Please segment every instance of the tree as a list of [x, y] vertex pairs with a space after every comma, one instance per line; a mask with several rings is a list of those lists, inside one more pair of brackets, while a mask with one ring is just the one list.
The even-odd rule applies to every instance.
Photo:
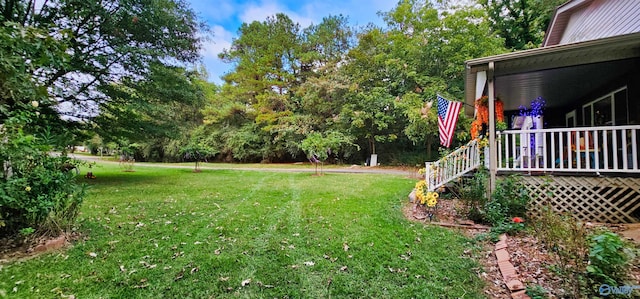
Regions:
[[[185, 100], [184, 97], [176, 99], [176, 93], [160, 93], [147, 82], [167, 84], [170, 72], [161, 72], [173, 67], [197, 62], [202, 37], [199, 30], [205, 28], [197, 22], [194, 13], [183, 0], [89, 0], [85, 1], [71, 0], [31, 1], [1, 0], [0, 6], [0, 160], [3, 169], [0, 179], [0, 226], [5, 226], [0, 232], [2, 237], [20, 230], [57, 233], [65, 229], [75, 218], [84, 193], [72, 173], [64, 172], [72, 162], [66, 157], [52, 157], [49, 153], [55, 146], [63, 150], [78, 139], [86, 122], [74, 121], [80, 118], [89, 119], [96, 114], [96, 107], [112, 107], [116, 98], [128, 114], [136, 113], [130, 106], [144, 102], [151, 105], [150, 101], [164, 100], [166, 105], [170, 100]], [[182, 91], [191, 89], [173, 85], [173, 90]], [[61, 118], [59, 114], [76, 119]]]
[[318, 175], [318, 163], [321, 163], [321, 168], [320, 175], [322, 175], [322, 166], [324, 162], [332, 153], [337, 155], [339, 151], [351, 146], [355, 146], [352, 142], [353, 139], [337, 131], [329, 131], [324, 134], [318, 132], [314, 132], [308, 135], [302, 142], [302, 148], [311, 162], [315, 164], [316, 170], [316, 175]]
[[435, 114], [421, 112], [428, 102], [435, 100], [437, 94], [447, 95], [448, 99], [461, 99], [464, 95], [464, 61], [470, 59], [504, 52], [502, 40], [491, 34], [484, 11], [471, 7], [461, 7], [454, 11], [439, 11], [427, 1], [407, 0], [399, 2], [393, 10], [381, 14], [387, 24], [387, 29], [371, 27], [359, 35], [359, 44], [349, 52], [349, 59], [345, 69], [354, 84], [353, 93], [345, 107], [343, 116], [350, 121], [353, 134], [360, 137], [364, 135], [370, 145], [381, 142], [392, 142], [397, 146], [407, 141], [426, 146], [429, 153], [432, 145], [437, 145], [438, 133]]
[[182, 148], [180, 152], [181, 152], [185, 160], [190, 160], [195, 161], [195, 165], [194, 172], [200, 172], [199, 163], [204, 161], [206, 163], [207, 159], [215, 155], [216, 153], [214, 149], [201, 142], [199, 142], [196, 140], [192, 140], [189, 144]]
[[290, 159], [302, 153], [300, 143], [308, 133], [316, 129], [327, 120], [305, 111], [310, 101], [319, 102], [307, 95], [307, 91], [311, 88], [307, 82], [328, 74], [350, 47], [352, 33], [347, 24], [346, 18], [339, 16], [324, 18], [320, 24], [302, 28], [284, 14], [278, 14], [263, 21], [242, 24], [239, 30], [239, 37], [220, 56], [223, 60], [236, 65], [233, 71], [224, 76], [225, 83], [209, 108], [205, 108], [205, 125], [211, 133], [220, 137], [218, 147], [222, 156], [226, 158], [270, 161]]
[[34, 75], [35, 70], [56, 67], [64, 64], [66, 60], [66, 49], [63, 43], [46, 34], [43, 30], [6, 21], [0, 28], [0, 182], [0, 238], [17, 235], [19, 231], [24, 235], [32, 233], [56, 235], [73, 224], [84, 195], [84, 189], [76, 182], [74, 173], [61, 171], [75, 162], [66, 157], [52, 157], [49, 153], [55, 141], [49, 128], [59, 124], [58, 117], [52, 117], [53, 112], [46, 88]]
[[[29, 70], [34, 77], [49, 93], [50, 98], [55, 100], [54, 105], [60, 113], [73, 117], [86, 118], [96, 114], [96, 104], [110, 101], [111, 97], [100, 89], [127, 78], [135, 80], [148, 74], [152, 64], [194, 63], [198, 61], [202, 37], [199, 30], [206, 30], [203, 24], [196, 20], [195, 14], [184, 0], [118, 0], [96, 1], [60, 0], [44, 1], [42, 8], [36, 9], [36, 1], [24, 1], [4, 0], [0, 5], [0, 24], [42, 29], [46, 35], [64, 45], [66, 49], [63, 62]], [[10, 109], [14, 109], [15, 102], [10, 99], [3, 99]]]
[[105, 94], [109, 94], [112, 100], [99, 105], [101, 113], [92, 122], [97, 125], [94, 131], [107, 141], [116, 141], [125, 138], [128, 142], [141, 144], [140, 150], [137, 154], [139, 159], [162, 161], [174, 161], [180, 159], [179, 155], [172, 147], [179, 143], [184, 143], [185, 136], [198, 125], [202, 122], [201, 108], [205, 102], [205, 97], [203, 91], [208, 85], [199, 73], [179, 67], [154, 64], [150, 66], [150, 73], [144, 77], [134, 81], [129, 78], [102, 88]]
[[478, 0], [478, 3], [482, 5], [487, 12], [493, 29], [497, 34], [505, 40], [505, 47], [514, 50], [519, 50], [539, 47], [542, 43], [545, 32], [548, 26], [555, 8], [567, 1], [565, 0]]

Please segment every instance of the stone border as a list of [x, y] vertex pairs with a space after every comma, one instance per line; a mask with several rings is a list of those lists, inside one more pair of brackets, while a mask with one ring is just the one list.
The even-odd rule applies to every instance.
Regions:
[[507, 238], [506, 233], [499, 236], [499, 242], [496, 243], [494, 253], [496, 257], [499, 270], [508, 289], [511, 293], [511, 298], [516, 299], [531, 299], [526, 294], [525, 286], [519, 279], [518, 275], [513, 265], [510, 260], [510, 255], [508, 251]]
[[66, 236], [63, 234], [56, 238], [47, 240], [47, 241], [38, 245], [34, 248], [33, 249], [34, 252], [39, 253], [47, 251], [55, 250], [61, 248], [65, 245], [66, 245]]

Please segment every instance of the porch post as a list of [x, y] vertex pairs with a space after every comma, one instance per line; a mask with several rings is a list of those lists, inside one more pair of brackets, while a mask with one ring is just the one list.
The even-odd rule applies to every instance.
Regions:
[[489, 112], [488, 118], [489, 125], [488, 129], [489, 133], [489, 170], [490, 174], [489, 187], [489, 199], [491, 194], [495, 189], [496, 184], [497, 162], [497, 156], [495, 124], [495, 102], [494, 69], [494, 63], [492, 60], [488, 65], [487, 79], [488, 85], [488, 104]]

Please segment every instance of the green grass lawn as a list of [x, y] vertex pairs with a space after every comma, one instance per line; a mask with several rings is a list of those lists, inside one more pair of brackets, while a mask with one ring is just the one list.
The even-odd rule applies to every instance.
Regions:
[[85, 236], [68, 249], [0, 266], [0, 297], [31, 298], [60, 298], [70, 295], [80, 298], [211, 298], [226, 297], [269, 298], [481, 298], [483, 284], [476, 274], [480, 266], [462, 252], [473, 245], [460, 234], [441, 228], [408, 222], [400, 210], [415, 181], [397, 176], [365, 174], [328, 174], [318, 177], [305, 173], [211, 170], [195, 173], [188, 169], [136, 168], [136, 172], [124, 173], [116, 164], [105, 165], [92, 169], [97, 179], [88, 181], [88, 193], [79, 217], [78, 230]]

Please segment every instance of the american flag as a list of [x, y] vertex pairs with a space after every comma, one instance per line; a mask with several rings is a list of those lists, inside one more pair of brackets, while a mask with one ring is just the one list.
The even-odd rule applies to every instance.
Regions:
[[448, 101], [439, 95], [437, 96], [438, 104], [438, 123], [440, 139], [440, 144], [448, 148], [452, 141], [456, 124], [458, 119], [460, 108], [461, 110], [462, 102], [456, 102]]

